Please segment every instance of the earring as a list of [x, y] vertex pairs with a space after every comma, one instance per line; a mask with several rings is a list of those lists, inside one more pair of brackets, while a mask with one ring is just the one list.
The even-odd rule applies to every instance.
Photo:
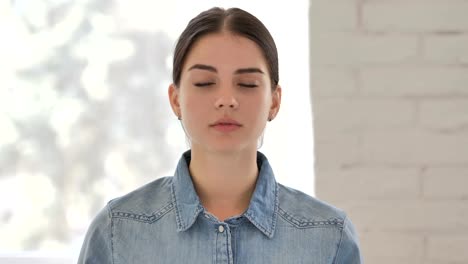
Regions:
[[178, 116], [178, 119], [179, 121], [182, 120], [180, 116]]

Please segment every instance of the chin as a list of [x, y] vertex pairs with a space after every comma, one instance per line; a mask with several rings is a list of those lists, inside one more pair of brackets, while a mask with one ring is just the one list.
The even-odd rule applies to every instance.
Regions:
[[231, 154], [243, 152], [243, 153], [251, 151], [256, 151], [257, 149], [257, 142], [253, 146], [251, 143], [249, 144], [237, 142], [219, 142], [215, 144], [211, 144], [208, 146], [206, 146], [207, 151], [222, 154]]

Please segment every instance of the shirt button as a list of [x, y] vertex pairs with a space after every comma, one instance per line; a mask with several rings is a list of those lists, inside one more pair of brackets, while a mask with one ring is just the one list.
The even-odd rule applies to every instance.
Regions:
[[218, 230], [221, 234], [222, 233], [224, 232], [224, 228], [221, 224], [218, 228]]

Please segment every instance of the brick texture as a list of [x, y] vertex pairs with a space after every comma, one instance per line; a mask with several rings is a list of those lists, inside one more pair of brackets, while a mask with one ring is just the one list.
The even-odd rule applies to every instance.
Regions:
[[400, 200], [417, 199], [420, 195], [420, 177], [419, 169], [415, 168], [402, 168], [398, 169], [380, 168], [381, 167], [373, 168], [366, 167], [362, 168], [337, 169], [318, 169], [317, 173], [321, 175], [316, 182], [318, 187], [316, 195], [320, 196], [332, 193], [336, 190], [338, 183], [346, 188], [340, 188], [340, 195], [335, 202], [345, 202], [351, 200], [355, 201], [378, 200]]
[[403, 200], [392, 199], [384, 200], [370, 199], [366, 201], [352, 201], [340, 202], [342, 208], [349, 212], [352, 220], [356, 223], [358, 230], [365, 231], [372, 231], [403, 232], [410, 233], [412, 232], [424, 234], [426, 232], [436, 234], [447, 232], [451, 233], [456, 231], [468, 233], [464, 230], [468, 230], [468, 221], [466, 221], [468, 214], [468, 203], [463, 200], [456, 201], [448, 200], [435, 201]]
[[415, 110], [414, 103], [402, 100], [375, 100], [338, 98], [340, 99], [323, 99], [316, 102], [313, 106], [316, 116], [315, 123], [318, 130], [341, 132], [360, 131], [367, 128], [378, 127], [389, 127], [407, 125], [414, 122]]
[[423, 174], [423, 194], [425, 198], [432, 199], [439, 199], [468, 200], [468, 168], [464, 169], [452, 168], [431, 168], [426, 170]]
[[423, 37], [424, 43], [422, 52], [424, 57], [428, 62], [432, 62], [441, 64], [445, 64], [468, 63], [468, 36], [465, 34], [454, 34], [450, 35], [431, 35]]
[[467, 17], [468, 11], [468, 2], [463, 0], [452, 0], [448, 1], [432, 0], [416, 0], [412, 1], [400, 0], [386, 0], [368, 1], [364, 4], [362, 14], [362, 19], [366, 29], [386, 32], [390, 31], [405, 32], [447, 32], [468, 31], [468, 21]]
[[393, 35], [374, 35], [351, 33], [317, 33], [316, 36], [311, 38], [311, 65], [364, 65], [387, 64], [395, 64], [413, 60], [417, 55], [419, 44], [417, 36]]
[[314, 98], [321, 97], [330, 97], [337, 96], [337, 97], [353, 95], [357, 93], [356, 75], [353, 70], [344, 70], [329, 68], [317, 67], [312, 69], [310, 78], [311, 86], [313, 90]]
[[362, 156], [364, 162], [383, 164], [382, 163], [407, 165], [406, 164], [414, 165], [439, 164], [453, 165], [451, 166], [468, 164], [468, 134], [464, 133], [459, 135], [432, 132], [424, 129], [415, 129], [417, 130], [399, 131], [388, 131], [383, 130], [375, 133], [370, 132], [363, 137]]
[[460, 96], [458, 95], [468, 96], [468, 68], [462, 67], [445, 67], [428, 65], [416, 67], [404, 65], [400, 67], [384, 67], [368, 68], [360, 70], [359, 79], [361, 85], [359, 88], [363, 95], [382, 96], [437, 96]]
[[345, 210], [357, 228], [359, 234], [365, 263], [468, 264], [468, 167], [468, 0], [349, 0], [310, 0], [310, 52], [312, 107], [314, 116], [316, 191], [318, 197]]
[[428, 254], [426, 257], [429, 261], [433, 261], [436, 263], [466, 263], [466, 259], [468, 259], [468, 252], [467, 248], [468, 242], [468, 238], [463, 235], [454, 235], [450, 236], [435, 236], [428, 239]]
[[367, 263], [409, 263], [421, 263], [424, 252], [424, 239], [420, 236], [416, 234], [412, 234], [393, 232], [384, 232], [379, 231], [375, 232], [363, 232], [359, 235], [362, 242], [362, 249], [364, 254], [367, 258]]
[[464, 99], [435, 100], [426, 100], [422, 102], [419, 108], [419, 121], [424, 127], [442, 131], [460, 131], [468, 130], [468, 98]]
[[356, 0], [318, 0], [320, 8], [311, 8], [310, 15], [317, 23], [310, 25], [315, 30], [336, 31], [356, 30], [358, 21], [357, 16], [358, 13], [357, 10]]

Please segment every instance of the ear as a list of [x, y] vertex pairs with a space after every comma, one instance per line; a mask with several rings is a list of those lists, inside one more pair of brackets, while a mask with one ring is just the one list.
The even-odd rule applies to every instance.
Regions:
[[181, 112], [179, 100], [179, 90], [176, 85], [172, 83], [169, 87], [168, 90], [169, 101], [172, 109], [175, 115], [180, 118], [181, 116]]
[[278, 113], [280, 108], [281, 103], [282, 89], [280, 85], [277, 85], [275, 90], [273, 91], [272, 92], [272, 102], [269, 113], [269, 117], [272, 119], [274, 119]]

